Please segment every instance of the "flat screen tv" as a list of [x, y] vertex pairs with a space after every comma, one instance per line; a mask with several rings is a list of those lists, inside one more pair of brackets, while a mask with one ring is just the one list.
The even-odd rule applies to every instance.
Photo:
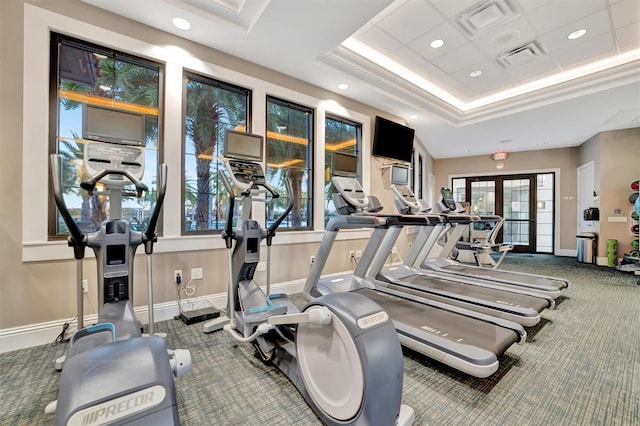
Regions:
[[140, 113], [109, 108], [86, 104], [83, 104], [82, 127], [82, 139], [94, 140], [102, 142], [141, 146], [146, 146], [145, 131], [145, 115]]
[[263, 158], [263, 136], [236, 131], [227, 130], [225, 134], [225, 141], [223, 153], [224, 157], [240, 159], [260, 162]]
[[409, 168], [401, 166], [393, 165], [391, 168], [391, 184], [396, 185], [400, 185], [405, 186], [409, 185]]
[[413, 152], [413, 142], [415, 130], [395, 122], [376, 116], [373, 138], [372, 155], [402, 162], [410, 163]]
[[355, 177], [357, 174], [357, 156], [353, 155], [335, 152], [333, 154], [333, 169], [332, 174], [338, 176], [342, 176]]

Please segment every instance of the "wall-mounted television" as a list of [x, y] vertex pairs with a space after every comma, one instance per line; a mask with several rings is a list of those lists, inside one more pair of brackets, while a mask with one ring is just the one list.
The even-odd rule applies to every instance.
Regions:
[[415, 130], [395, 122], [376, 116], [372, 148], [372, 155], [402, 162], [410, 163], [413, 152], [413, 143]]
[[223, 153], [224, 157], [262, 162], [263, 158], [263, 136], [237, 131], [227, 130], [225, 134], [225, 141]]
[[82, 138], [84, 139], [110, 143], [114, 143], [141, 146], [146, 146], [145, 129], [145, 114], [102, 107], [83, 103], [82, 128]]

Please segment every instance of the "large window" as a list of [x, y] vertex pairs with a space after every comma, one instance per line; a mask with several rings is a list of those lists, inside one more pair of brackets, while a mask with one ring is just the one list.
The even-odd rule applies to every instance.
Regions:
[[313, 109], [271, 97], [267, 97], [267, 103], [266, 122], [267, 126], [266, 145], [266, 170], [268, 182], [280, 193], [284, 195], [277, 200], [267, 205], [267, 222], [271, 222], [283, 212], [288, 202], [285, 180], [289, 179], [293, 192], [293, 209], [279, 227], [286, 229], [307, 229], [313, 227], [312, 216], [312, 201], [313, 127]]
[[[50, 151], [60, 154], [62, 161], [62, 187], [65, 201], [81, 230], [88, 232], [95, 231], [108, 216], [108, 199], [95, 193], [91, 197], [79, 185], [81, 181], [88, 178], [83, 166], [83, 119], [88, 106], [111, 110], [144, 114], [145, 170], [143, 181], [151, 190], [140, 198], [124, 198], [122, 206], [122, 218], [131, 222], [133, 229], [144, 229], [155, 201], [155, 188], [159, 159], [159, 112], [162, 69], [159, 64], [58, 34], [52, 34], [51, 40], [50, 101]], [[49, 207], [49, 236], [53, 237], [67, 234], [68, 230], [52, 201]]]
[[219, 172], [223, 166], [221, 160], [226, 130], [234, 130], [247, 131], [250, 127], [248, 112], [250, 103], [250, 90], [185, 72], [184, 81], [184, 169], [183, 232], [206, 232], [224, 229], [224, 225], [227, 199], [227, 194], [219, 178]]
[[325, 162], [324, 183], [325, 223], [333, 216], [337, 215], [332, 198], [335, 189], [331, 182], [333, 167], [333, 153], [336, 152], [358, 156], [356, 177], [361, 183], [361, 144], [362, 124], [337, 117], [331, 116], [327, 116], [325, 120]]

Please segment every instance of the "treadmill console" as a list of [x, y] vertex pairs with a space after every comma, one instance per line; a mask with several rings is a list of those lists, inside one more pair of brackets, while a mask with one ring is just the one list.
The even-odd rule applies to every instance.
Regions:
[[339, 176], [333, 176], [332, 182], [336, 189], [344, 199], [354, 207], [363, 209], [369, 206], [370, 201], [359, 182], [354, 178]]
[[396, 196], [396, 198], [408, 207], [417, 211], [421, 210], [422, 207], [413, 193], [408, 186], [404, 185], [391, 185], [391, 189]]
[[441, 188], [440, 193], [441, 191], [442, 201], [446, 208], [453, 212], [455, 212], [457, 209], [456, 203], [452, 192], [449, 188]]
[[255, 162], [236, 159], [227, 159], [225, 162], [226, 167], [230, 174], [234, 185], [244, 191], [251, 183], [258, 184], [266, 184], [265, 175], [263, 170], [261, 164]]

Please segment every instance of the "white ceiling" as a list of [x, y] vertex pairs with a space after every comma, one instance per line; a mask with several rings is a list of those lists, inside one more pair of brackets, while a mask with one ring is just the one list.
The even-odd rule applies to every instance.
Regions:
[[[434, 158], [442, 158], [489, 154], [498, 150], [518, 151], [577, 146], [601, 131], [635, 127], [640, 127], [640, 0], [226, 0], [81, 0], [87, 3], [286, 74], [372, 106], [404, 119]], [[175, 17], [187, 18], [193, 27], [187, 31], [177, 30], [170, 21]], [[588, 30], [583, 37], [570, 41], [566, 35], [580, 28]], [[435, 39], [444, 39], [444, 45], [436, 50], [428, 45]], [[342, 92], [336, 87], [346, 82], [350, 88]], [[481, 76], [471, 78], [469, 72], [482, 70]]]

